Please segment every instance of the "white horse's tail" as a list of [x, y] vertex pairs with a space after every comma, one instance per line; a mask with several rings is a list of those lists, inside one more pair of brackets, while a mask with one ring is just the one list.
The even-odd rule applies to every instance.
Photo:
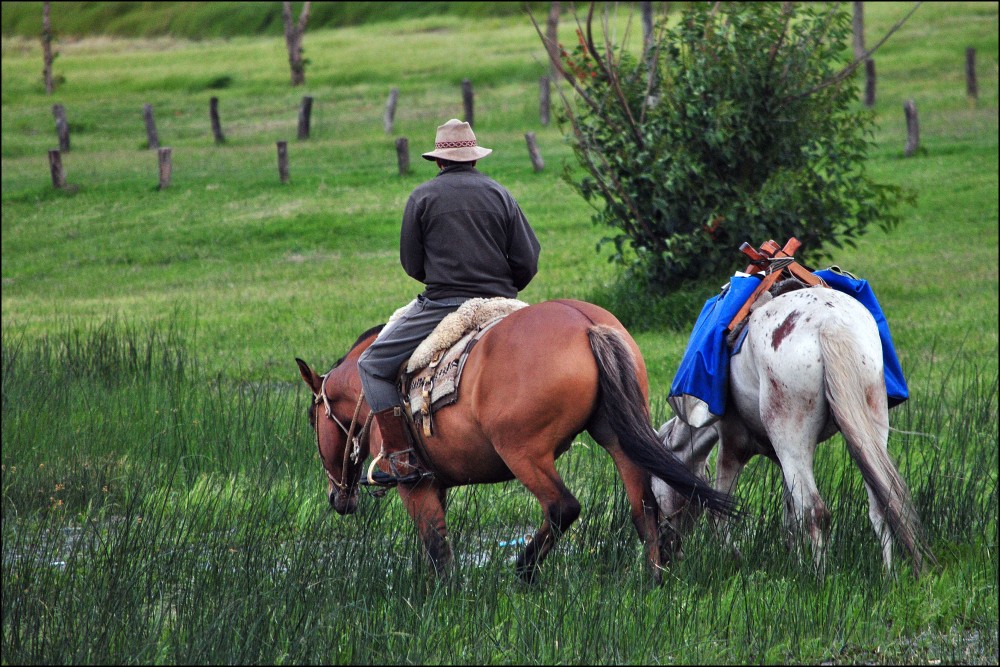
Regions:
[[867, 365], [861, 362], [857, 338], [848, 326], [822, 330], [819, 336], [825, 368], [825, 391], [830, 408], [845, 439], [851, 457], [860, 470], [865, 484], [874, 496], [892, 533], [911, 558], [915, 574], [919, 577], [925, 558], [932, 563], [936, 562], [924, 535], [923, 529], [906, 485], [889, 456], [886, 447], [888, 435], [888, 411], [884, 378], [880, 363], [876, 374], [870, 359]]

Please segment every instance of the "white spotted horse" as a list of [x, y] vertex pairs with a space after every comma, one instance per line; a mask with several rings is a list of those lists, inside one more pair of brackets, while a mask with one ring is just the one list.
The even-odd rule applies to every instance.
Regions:
[[[889, 428], [887, 388], [879, 326], [868, 308], [852, 295], [823, 285], [807, 287], [793, 277], [777, 284], [761, 298], [728, 339], [731, 345], [739, 333], [744, 335], [738, 352], [729, 358], [726, 410], [715, 421], [692, 424], [677, 416], [664, 423], [659, 432], [666, 445], [693, 470], [703, 475], [709, 455], [718, 443], [714, 488], [732, 494], [741, 470], [753, 456], [762, 455], [779, 465], [783, 477], [786, 536], [790, 545], [798, 546], [802, 537], [811, 543], [815, 565], [822, 565], [831, 514], [818, 491], [812, 468], [817, 444], [841, 432], [848, 451], [861, 474], [869, 500], [869, 517], [880, 544], [885, 569], [891, 572], [893, 537], [908, 555], [918, 577], [925, 562], [935, 562], [907, 487], [887, 451]], [[700, 511], [675, 490], [655, 480], [653, 486], [671, 531], [671, 554], [677, 555], [682, 536], [689, 530]], [[722, 517], [723, 532], [733, 540]]]

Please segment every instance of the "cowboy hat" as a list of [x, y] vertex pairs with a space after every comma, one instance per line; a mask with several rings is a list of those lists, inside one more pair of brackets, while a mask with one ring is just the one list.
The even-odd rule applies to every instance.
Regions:
[[438, 158], [457, 162], [468, 162], [475, 161], [490, 154], [492, 149], [478, 146], [474, 132], [468, 122], [452, 119], [438, 127], [435, 140], [435, 150], [422, 154], [422, 158], [433, 161]]

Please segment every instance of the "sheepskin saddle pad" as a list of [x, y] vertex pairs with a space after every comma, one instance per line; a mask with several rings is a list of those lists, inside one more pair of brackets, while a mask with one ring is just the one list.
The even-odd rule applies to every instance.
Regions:
[[508, 314], [529, 305], [521, 300], [500, 297], [492, 298], [474, 298], [465, 302], [455, 311], [446, 316], [426, 339], [417, 347], [407, 363], [400, 379], [414, 423], [422, 427], [425, 437], [432, 434], [431, 412], [457, 401], [460, 376], [467, 357], [477, 341], [493, 326]]

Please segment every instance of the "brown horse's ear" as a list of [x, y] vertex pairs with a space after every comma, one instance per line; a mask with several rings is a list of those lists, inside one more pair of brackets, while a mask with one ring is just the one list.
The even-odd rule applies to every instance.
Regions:
[[314, 394], [318, 393], [320, 391], [322, 382], [321, 378], [311, 369], [307, 363], [297, 357], [295, 360], [299, 368], [301, 376], [305, 382], [310, 388]]

